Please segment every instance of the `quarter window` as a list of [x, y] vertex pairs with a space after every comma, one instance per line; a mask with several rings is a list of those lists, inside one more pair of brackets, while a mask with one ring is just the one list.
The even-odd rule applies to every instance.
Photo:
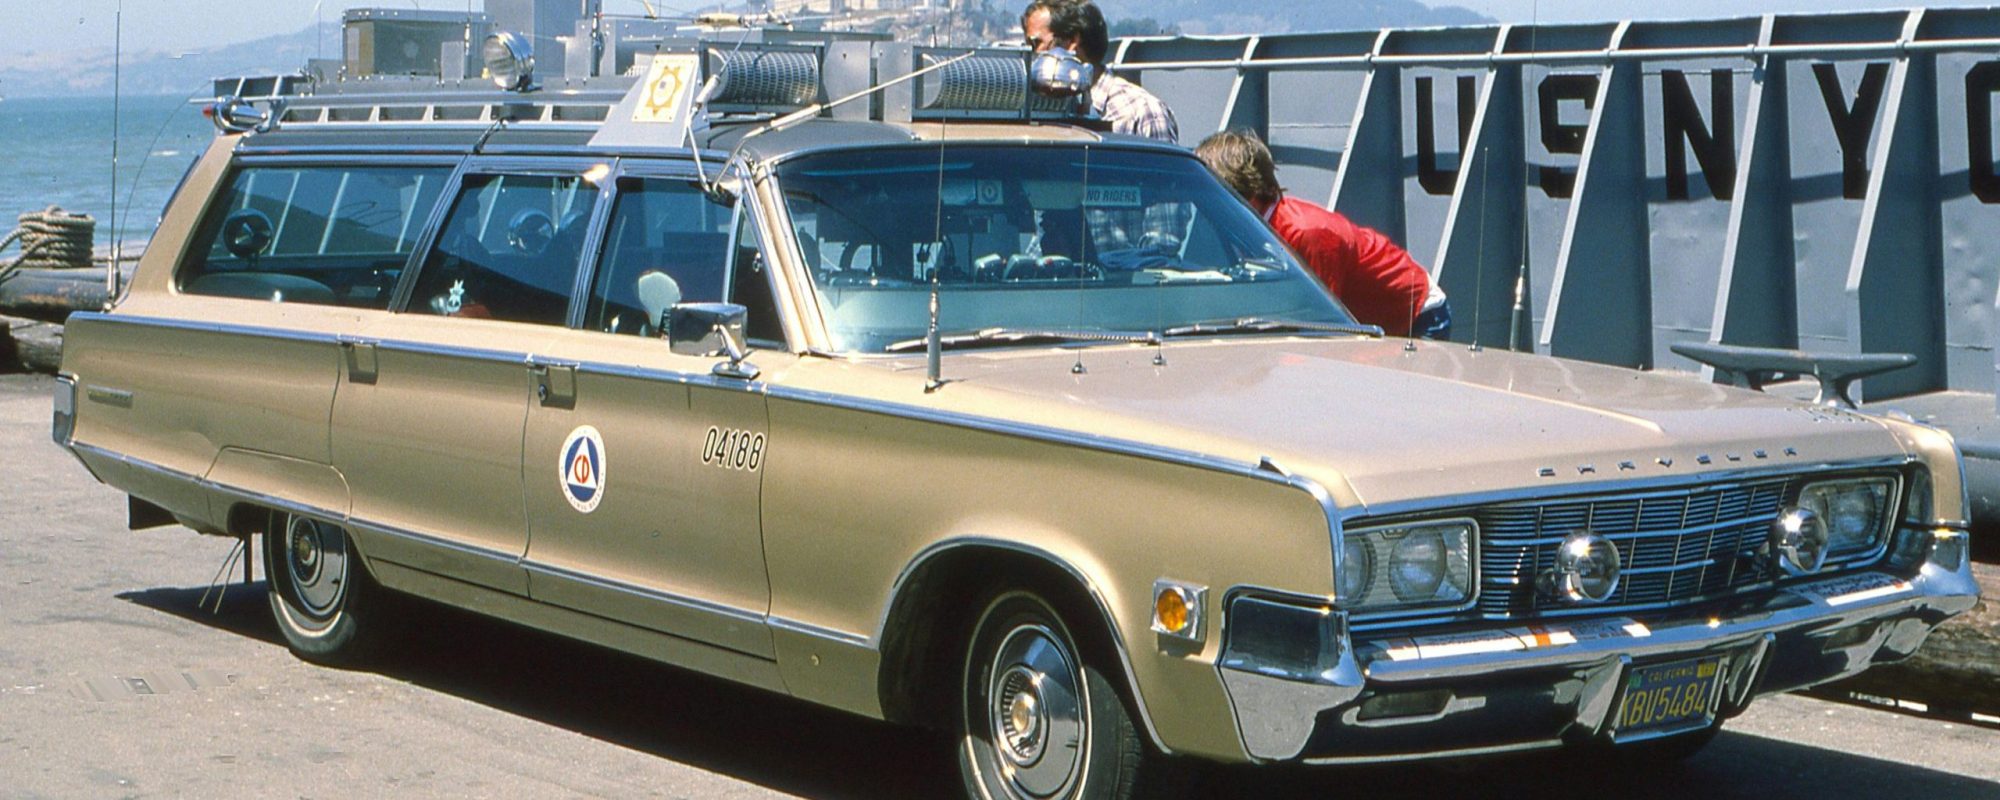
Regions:
[[178, 288], [185, 293], [386, 309], [405, 263], [449, 173], [444, 167], [249, 167], [237, 171], [204, 220], [177, 275]]
[[748, 342], [770, 350], [784, 347], [783, 331], [779, 320], [774, 290], [751, 215], [739, 212], [735, 235], [729, 296], [729, 302], [743, 306], [747, 312], [744, 335]]
[[596, 190], [580, 177], [535, 175], [472, 175], [468, 177], [419, 272], [408, 308], [409, 312], [557, 325], [564, 324]]

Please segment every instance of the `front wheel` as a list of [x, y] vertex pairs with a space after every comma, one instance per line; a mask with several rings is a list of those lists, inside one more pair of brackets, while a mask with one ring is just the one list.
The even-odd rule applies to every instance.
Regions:
[[289, 648], [303, 659], [325, 663], [346, 663], [360, 658], [366, 639], [356, 641], [371, 594], [377, 594], [346, 533], [341, 527], [298, 516], [275, 513], [272, 527], [265, 535], [265, 564], [274, 619]]
[[1033, 592], [1015, 591], [1000, 594], [987, 605], [973, 631], [963, 674], [958, 732], [961, 773], [969, 796], [978, 800], [1107, 800], [1133, 797], [1142, 777], [1157, 766], [1114, 685], [1103, 674], [1104, 665], [1088, 660], [1078, 646], [1077, 639], [1051, 604]]

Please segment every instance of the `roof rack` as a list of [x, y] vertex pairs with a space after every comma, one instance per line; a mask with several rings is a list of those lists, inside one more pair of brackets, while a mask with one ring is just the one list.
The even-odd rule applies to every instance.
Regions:
[[[742, 30], [699, 36], [664, 36], [648, 42], [653, 52], [633, 55], [623, 75], [535, 78], [532, 50], [509, 52], [499, 83], [452, 69], [468, 48], [465, 41], [439, 43], [440, 65], [436, 73], [354, 75], [341, 70], [330, 80], [310, 72], [217, 78], [212, 103], [261, 107], [267, 120], [258, 130], [304, 126], [385, 125], [486, 127], [501, 121], [519, 125], [601, 130], [614, 140], [662, 142], [658, 127], [622, 133], [610, 129], [661, 121], [622, 107], [638, 94], [659, 91], [648, 83], [664, 80], [655, 62], [665, 56], [681, 66], [672, 77], [675, 105], [702, 119], [682, 119], [682, 128], [762, 121], [829, 103], [834, 98], [863, 94], [867, 99], [808, 112], [839, 119], [904, 123], [947, 120], [1012, 121], [1084, 121], [1090, 116], [1087, 97], [1055, 98], [1037, 94], [1029, 69], [1035, 54], [1021, 47], [963, 48], [918, 46], [871, 35], [816, 31]], [[522, 39], [497, 30], [488, 36], [489, 49], [496, 38], [515, 48]], [[364, 15], [348, 24], [376, 24], [381, 21]], [[615, 52], [605, 63], [620, 63]]]
[[[1021, 48], [931, 48], [895, 42], [720, 42], [711, 39], [663, 42], [657, 55], [639, 57], [633, 72], [641, 72], [658, 56], [695, 56], [700, 71], [687, 87], [705, 86], [700, 111], [705, 125], [756, 122], [871, 88], [960, 56], [971, 56], [911, 81], [879, 91], [865, 101], [825, 112], [833, 118], [886, 122], [1087, 120], [1088, 100], [1039, 96], [1027, 76], [1031, 53]], [[633, 76], [564, 80], [526, 92], [506, 92], [483, 80], [451, 82], [408, 76], [318, 83], [305, 73], [288, 76], [242, 76], [214, 81], [217, 102], [231, 98], [268, 109], [274, 126], [345, 126], [349, 124], [409, 124], [413, 126], [489, 126], [502, 119], [514, 124], [589, 129], [641, 121], [617, 118], [614, 109], [643, 82]]]

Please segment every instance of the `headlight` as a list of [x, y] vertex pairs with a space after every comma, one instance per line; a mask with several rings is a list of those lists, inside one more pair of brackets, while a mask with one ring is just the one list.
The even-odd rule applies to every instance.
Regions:
[[1435, 598], [1447, 570], [1447, 559], [1443, 538], [1437, 531], [1430, 529], [1416, 529], [1394, 542], [1390, 566], [1390, 584], [1394, 594], [1402, 601], [1418, 602]]
[[1342, 560], [1336, 595], [1345, 608], [1367, 611], [1460, 604], [1472, 597], [1475, 523], [1462, 519], [1349, 530], [1343, 533]]
[[1570, 603], [1595, 603], [1609, 600], [1618, 587], [1622, 574], [1622, 558], [1616, 544], [1588, 529], [1571, 532], [1558, 547], [1552, 568], [1542, 574], [1538, 580], [1545, 592]]
[[1879, 548], [1885, 540], [1896, 482], [1888, 477], [1829, 481], [1809, 484], [1800, 491], [1797, 506], [1814, 514], [1826, 526], [1827, 557], [1838, 558], [1871, 552]]
[[1770, 544], [1782, 567], [1795, 574], [1813, 574], [1825, 563], [1828, 536], [1825, 523], [1818, 512], [1799, 507], [1792, 507], [1783, 511], [1773, 523], [1770, 532]]

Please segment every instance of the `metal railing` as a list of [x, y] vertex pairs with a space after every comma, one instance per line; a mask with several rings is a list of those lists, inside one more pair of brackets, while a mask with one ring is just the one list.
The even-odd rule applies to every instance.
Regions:
[[1117, 42], [1111, 67], [1156, 92], [1176, 110], [1186, 145], [1222, 128], [1250, 128], [1273, 145], [1287, 189], [1391, 235], [1431, 269], [1452, 298], [1458, 340], [1631, 366], [1698, 368], [1667, 348], [1684, 341], [1918, 355], [1918, 366], [1869, 380], [1871, 400], [1945, 389], [1994, 391], [2000, 253], [2000, 177], [1994, 113], [2000, 91], [2000, 8], [1958, 8], [1665, 22], [1521, 25], [1220, 37], [1138, 37]]

